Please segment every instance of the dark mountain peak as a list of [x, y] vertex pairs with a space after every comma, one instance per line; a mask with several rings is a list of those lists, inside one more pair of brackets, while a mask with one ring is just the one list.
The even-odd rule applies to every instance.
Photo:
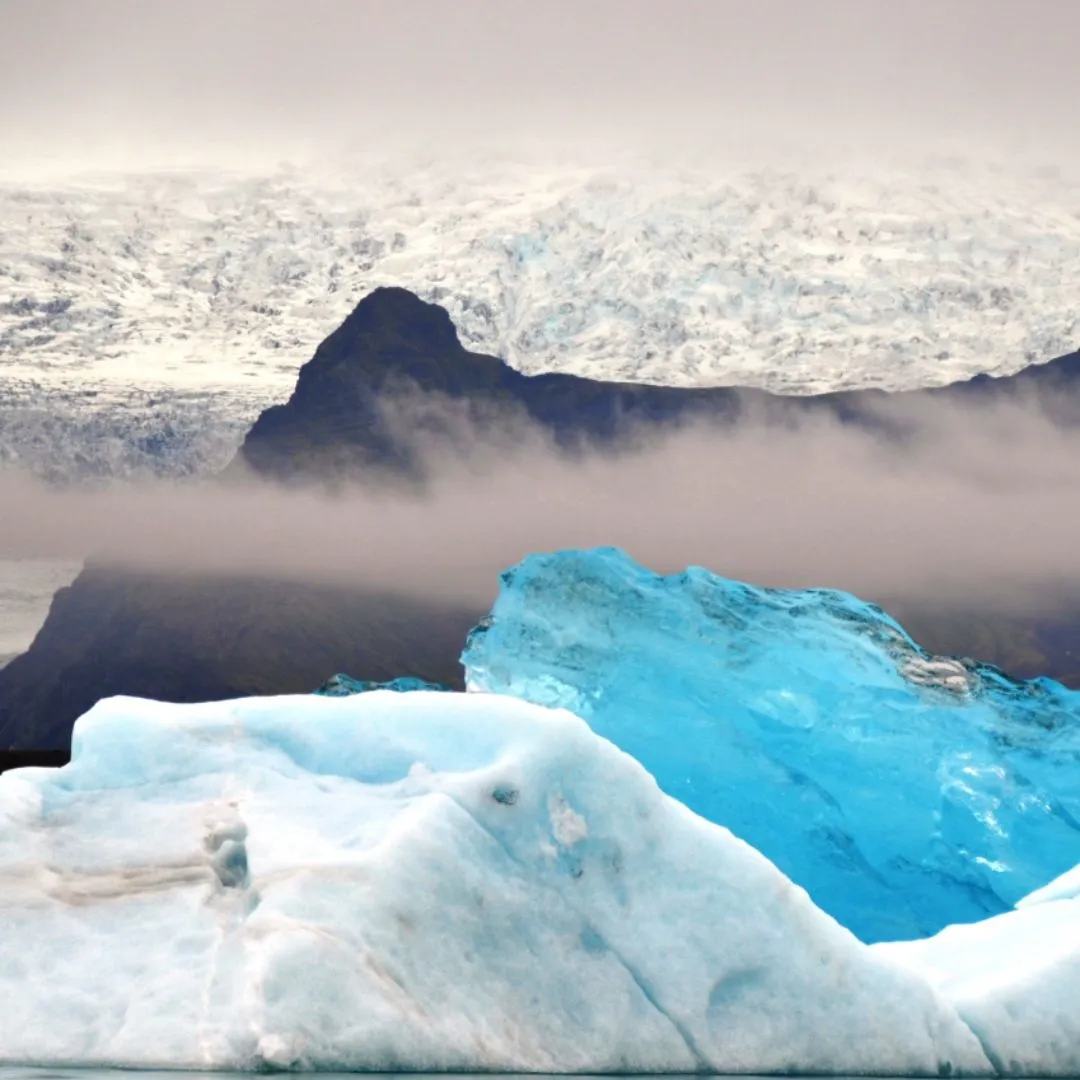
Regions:
[[505, 381], [524, 378], [497, 358], [468, 352], [460, 342], [450, 314], [439, 305], [426, 302], [405, 288], [381, 287], [364, 297], [340, 327], [320, 344], [311, 360], [301, 368], [295, 390], [287, 403], [266, 409], [251, 428], [239, 453], [239, 460], [260, 474], [277, 479], [334, 482], [344, 475], [382, 469], [416, 478], [419, 468], [411, 437], [389, 413], [388, 402], [416, 392], [473, 401], [498, 390]]
[[456, 329], [448, 312], [438, 304], [426, 302], [409, 290], [401, 287], [378, 287], [360, 301], [342, 325], [327, 341], [339, 336], [352, 340], [365, 339], [378, 348], [392, 343], [400, 347], [418, 350], [456, 350], [461, 348]]
[[381, 391], [385, 383], [408, 380], [424, 391], [449, 393], [458, 397], [510, 369], [498, 358], [468, 352], [460, 342], [456, 328], [447, 310], [435, 303], [426, 302], [406, 288], [381, 286], [363, 298], [339, 328], [321, 343], [311, 360], [301, 370], [294, 398], [301, 407], [310, 388], [317, 387], [320, 394], [331, 388], [338, 393], [346, 383], [366, 397], [371, 391]]
[[[872, 407], [892, 395], [871, 391], [830, 393], [790, 399], [759, 391], [717, 387], [690, 388], [600, 381], [557, 372], [526, 376], [496, 357], [472, 352], [463, 347], [448, 311], [400, 287], [380, 287], [363, 298], [343, 324], [324, 341], [301, 371], [295, 391], [287, 403], [264, 411], [250, 431], [238, 456], [247, 466], [270, 478], [336, 483], [346, 475], [381, 471], [420, 480], [423, 470], [418, 440], [439, 438], [438, 400], [454, 400], [456, 417], [470, 416], [479, 432], [484, 417], [518, 416], [544, 429], [560, 447], [575, 449], [589, 443], [613, 443], [635, 426], [677, 423], [693, 416], [723, 423], [737, 421], [747, 404], [788, 413], [830, 413], [842, 421], [867, 424], [880, 433], [883, 424]], [[980, 377], [928, 393], [934, 399], [966, 399], [971, 395], [1034, 392], [1062, 422], [1079, 423], [1075, 394], [1059, 400], [1059, 387], [1077, 384], [1077, 355], [1029, 368], [1009, 378]], [[400, 422], [401, 398], [418, 394], [437, 404], [422, 425]]]
[[438, 304], [426, 302], [405, 288], [379, 288], [363, 298], [346, 321], [325, 340], [301, 370], [294, 393], [287, 403], [265, 410], [249, 432], [238, 456], [250, 469], [276, 479], [336, 482], [344, 474], [386, 469], [416, 479], [423, 473], [415, 439], [439, 437], [439, 421], [429, 412], [422, 428], [405, 428], [391, 415], [406, 395], [425, 395], [429, 401], [451, 400], [459, 404], [455, 417], [470, 416], [479, 430], [489, 418], [516, 415], [545, 429], [559, 445], [569, 448], [589, 442], [611, 443], [636, 422], [669, 423], [697, 410], [718, 418], [732, 413], [737, 393], [727, 388], [699, 389], [605, 382], [557, 372], [531, 376], [517, 371], [498, 357], [471, 352], [462, 345], [449, 313]]

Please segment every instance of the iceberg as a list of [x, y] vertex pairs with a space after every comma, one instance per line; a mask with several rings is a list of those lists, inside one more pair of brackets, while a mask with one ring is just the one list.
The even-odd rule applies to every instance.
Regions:
[[343, 673], [336, 673], [313, 692], [319, 696], [342, 697], [371, 692], [379, 689], [400, 693], [420, 691], [446, 691], [450, 688], [413, 676], [402, 676], [384, 682], [357, 679]]
[[650, 572], [614, 548], [532, 555], [504, 574], [492, 613], [471, 634], [463, 656], [468, 686], [571, 711], [646, 766], [664, 791], [753, 845], [808, 891], [814, 902], [867, 942], [916, 938], [1007, 911], [1026, 895], [1080, 862], [1080, 695], [1046, 679], [1021, 683], [986, 665], [929, 655], [885, 612], [846, 593], [821, 589], [793, 591], [752, 587], [695, 568], [667, 577]]
[[[75, 725], [72, 763], [62, 769], [22, 769], [0, 776], [0, 1053], [6, 1063], [217, 1069], [486, 1070], [546, 1072], [760, 1072], [992, 1076], [994, 1067], [952, 1003], [912, 966], [861, 944], [751, 846], [662, 793], [645, 768], [571, 714], [494, 694], [374, 691], [342, 697], [308, 695], [179, 706], [123, 697], [101, 701]], [[1020, 1070], [1039, 1071], [1044, 1060], [1029, 1040], [1016, 1060]]]
[[1045, 1075], [1080, 1076], [1080, 1018], [1076, 1007], [1080, 997], [1080, 900], [1075, 896], [1080, 867], [1019, 903], [1015, 910], [975, 924], [951, 926], [928, 940], [879, 944], [871, 948], [923, 976], [949, 1000], [977, 1037], [996, 1070], [1003, 1075], [1031, 1075], [1025, 1063], [1038, 1060]]

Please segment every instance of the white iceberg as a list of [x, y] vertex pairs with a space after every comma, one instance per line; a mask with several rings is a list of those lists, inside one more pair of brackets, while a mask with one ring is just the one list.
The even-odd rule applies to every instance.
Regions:
[[976, 923], [950, 926], [929, 939], [872, 946], [879, 954], [903, 964], [924, 977], [949, 1000], [980, 1041], [999, 1074], [1018, 1076], [1080, 1076], [1080, 898], [1076, 896], [1080, 878], [1080, 867], [1021, 901], [1016, 910]]
[[[118, 697], [100, 703], [76, 725], [73, 763], [61, 770], [26, 769], [0, 777], [0, 1060], [53, 1065], [589, 1072], [776, 1072], [921, 1075], [992, 1074], [994, 1067], [948, 997], [908, 965], [858, 942], [754, 849], [664, 794], [639, 764], [571, 715], [496, 695], [378, 692], [347, 698], [291, 697], [181, 706]], [[1020, 1071], [1037, 1071], [1045, 1060], [1027, 1039]]]

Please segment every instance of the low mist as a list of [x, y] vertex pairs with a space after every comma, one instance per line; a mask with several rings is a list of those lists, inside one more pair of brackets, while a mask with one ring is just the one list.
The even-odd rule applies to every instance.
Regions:
[[1051, 608], [1080, 592], [1080, 470], [1080, 429], [1056, 426], [1035, 407], [1019, 401], [963, 408], [922, 398], [882, 401], [879, 414], [891, 433], [882, 436], [829, 419], [756, 418], [728, 431], [697, 425], [636, 442], [634, 450], [573, 458], [556, 451], [543, 434], [524, 425], [490, 428], [469, 445], [437, 443], [427, 453], [428, 481], [422, 490], [358, 485], [337, 491], [284, 489], [253, 478], [228, 483], [124, 485], [96, 491], [54, 490], [13, 471], [0, 473], [0, 558], [95, 558], [117, 564], [181, 574], [252, 575], [376, 587], [380, 590], [485, 605], [496, 591], [498, 573], [530, 552], [596, 545], [619, 545], [652, 569], [670, 572], [695, 563], [727, 576], [769, 586], [844, 588], [867, 597], [954, 600], [985, 610]]

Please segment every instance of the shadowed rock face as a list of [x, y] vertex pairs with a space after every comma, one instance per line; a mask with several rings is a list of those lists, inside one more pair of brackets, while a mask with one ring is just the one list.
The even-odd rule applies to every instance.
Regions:
[[988, 402], [1016, 392], [1036, 397], [1060, 423], [1080, 423], [1080, 394], [1060, 392], [1080, 384], [1080, 352], [1006, 377], [981, 376], [943, 388], [895, 396], [876, 390], [791, 397], [732, 387], [692, 388], [602, 382], [567, 374], [524, 375], [495, 357], [470, 352], [462, 346], [447, 311], [401, 288], [380, 288], [366, 297], [301, 370], [290, 401], [263, 411], [246, 437], [236, 460], [261, 475], [284, 480], [331, 479], [342, 474], [377, 469], [416, 477], [421, 473], [416, 437], [440, 435], [438, 413], [395, 423], [394, 409], [386, 406], [416, 392], [461, 406], [459, 410], [478, 430], [497, 419], [526, 418], [551, 435], [555, 444], [569, 451], [612, 443], [633, 435], [634, 428], [702, 418], [721, 423], [736, 423], [752, 406], [754, 413], [827, 414], [842, 422], [883, 429], [879, 406], [887, 399], [925, 396], [934, 401]]
[[0, 748], [67, 748], [74, 720], [101, 698], [121, 693], [182, 703], [253, 695], [310, 692], [337, 670], [355, 670], [378, 682], [407, 674], [461, 689], [463, 682], [458, 656], [477, 611], [336, 587], [277, 581], [171, 577], [92, 566], [55, 596], [48, 618], [29, 651], [11, 662], [0, 674]]
[[[181, 579], [94, 567], [57, 595], [48, 620], [29, 651], [0, 669], [0, 747], [67, 747], [74, 720], [99, 698], [121, 692], [177, 702], [313, 690], [337, 670], [373, 682], [408, 674], [452, 686], [461, 685], [459, 655], [467, 630], [485, 613], [347, 589], [246, 579]], [[523, 375], [496, 358], [470, 352], [462, 346], [446, 310], [392, 287], [370, 293], [302, 368], [291, 400], [262, 413], [224, 478], [249, 470], [266, 478], [290, 482], [331, 482], [343, 476], [422, 480], [421, 441], [454, 436], [440, 424], [446, 402], [478, 428], [517, 416], [530, 418], [568, 452], [586, 452], [590, 446], [616, 446], [639, 425], [665, 424], [698, 417], [733, 424], [751, 407], [798, 415], [823, 411], [842, 422], [883, 428], [878, 406], [888, 395], [878, 391], [786, 398], [732, 388], [691, 389], [607, 383], [565, 374]], [[982, 617], [964, 612], [924, 612], [906, 607], [902, 618], [934, 651], [976, 656], [1020, 675], [1048, 674], [1080, 685], [1080, 620], [999, 620], [989, 636]], [[1017, 391], [1037, 396], [1060, 423], [1080, 423], [1080, 393], [1061, 391], [1080, 384], [1080, 353], [1001, 379], [985, 377], [926, 393], [934, 398], [990, 401]], [[395, 409], [404, 397], [421, 394], [440, 405], [403, 425]]]
[[731, 388], [694, 389], [599, 382], [565, 374], [524, 375], [495, 357], [466, 351], [446, 310], [399, 288], [381, 288], [366, 297], [340, 327], [319, 346], [312, 360], [301, 369], [294, 393], [287, 403], [264, 410], [246, 437], [237, 460], [261, 475], [286, 480], [331, 479], [349, 471], [380, 469], [419, 477], [422, 468], [416, 445], [417, 435], [439, 436], [438, 413], [396, 424], [393, 404], [419, 393], [462, 407], [456, 411], [482, 432], [486, 424], [518, 418], [530, 420], [550, 433], [556, 444], [570, 451], [586, 443], [610, 443], [638, 423], [664, 423], [694, 415], [734, 419], [740, 411], [740, 392]]

